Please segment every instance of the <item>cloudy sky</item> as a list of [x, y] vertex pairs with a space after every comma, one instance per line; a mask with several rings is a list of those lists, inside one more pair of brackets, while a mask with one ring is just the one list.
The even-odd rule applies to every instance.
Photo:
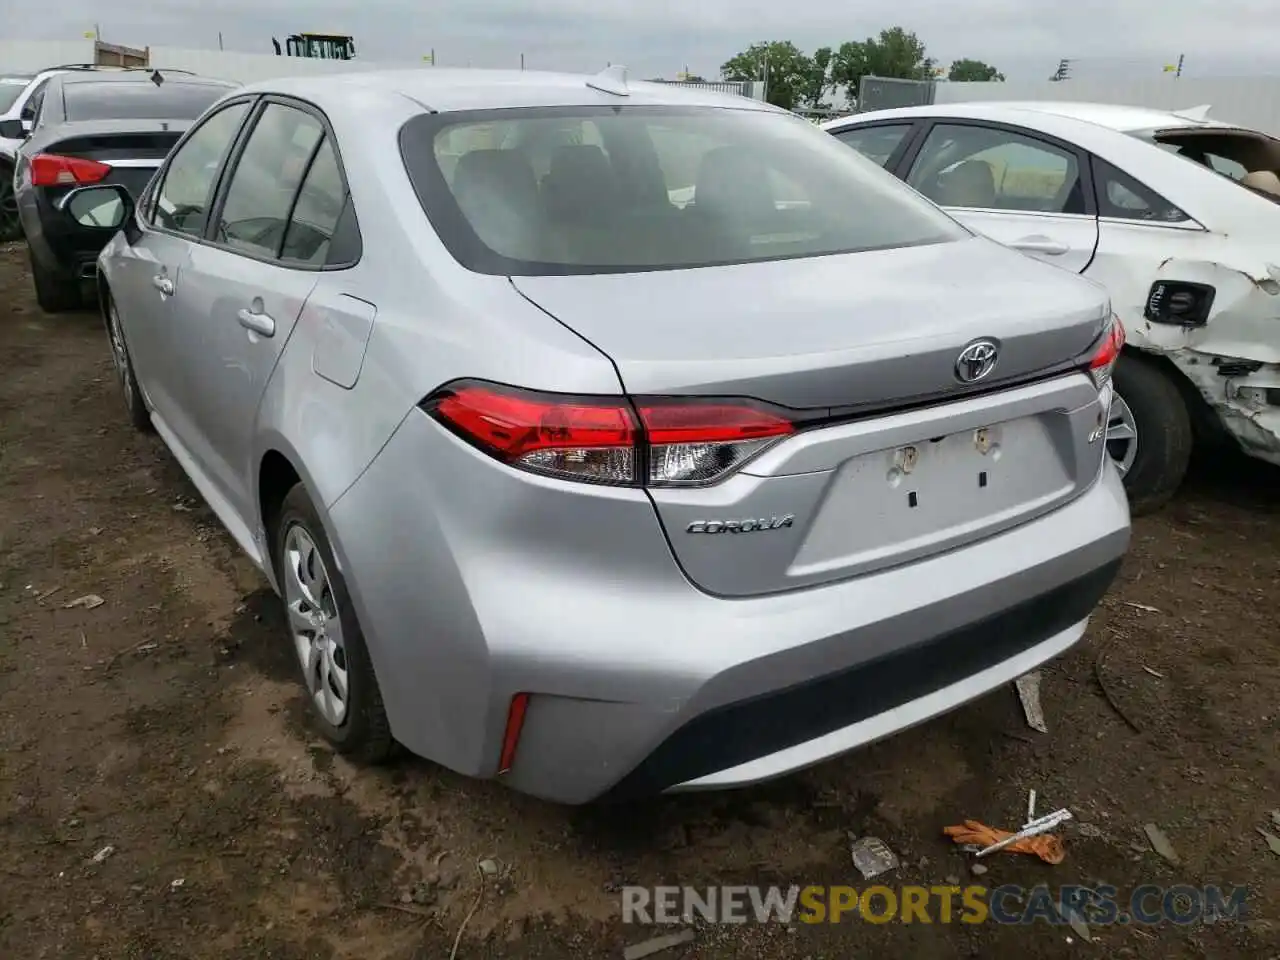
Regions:
[[687, 65], [695, 73], [714, 75], [722, 62], [756, 40], [790, 39], [806, 50], [868, 36], [895, 24], [915, 31], [940, 63], [970, 56], [996, 65], [1011, 77], [1045, 78], [1063, 56], [1078, 59], [1077, 74], [1159, 73], [1162, 64], [1186, 54], [1186, 76], [1280, 74], [1280, 29], [1275, 0], [1083, 0], [1051, 3], [1028, 0], [863, 0], [857, 3], [834, 0], [634, 0], [624, 3], [595, 0], [439, 0], [185, 0], [55, 0], [32, 17], [30, 0], [0, 0], [0, 22], [24, 39], [76, 39], [99, 24], [103, 39], [136, 46], [167, 45], [216, 48], [221, 30], [226, 48], [270, 53], [270, 38], [296, 32], [334, 32], [354, 35], [362, 59], [418, 60], [433, 48], [441, 65], [518, 66], [522, 52], [530, 68], [595, 70], [612, 60], [641, 74], [670, 77]]

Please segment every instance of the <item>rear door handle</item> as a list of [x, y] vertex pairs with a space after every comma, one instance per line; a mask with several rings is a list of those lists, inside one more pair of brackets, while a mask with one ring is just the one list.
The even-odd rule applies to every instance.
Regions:
[[1054, 256], [1062, 255], [1068, 253], [1070, 249], [1069, 245], [1045, 236], [1027, 236], [1014, 241], [1009, 244], [1013, 249], [1029, 253], [1039, 253]]
[[172, 281], [167, 276], [161, 275], [157, 275], [152, 278], [152, 285], [165, 296], [172, 296], [174, 292], [174, 286]]
[[273, 337], [275, 332], [275, 323], [272, 317], [265, 313], [254, 312], [244, 307], [237, 314], [240, 325], [247, 329], [264, 337]]

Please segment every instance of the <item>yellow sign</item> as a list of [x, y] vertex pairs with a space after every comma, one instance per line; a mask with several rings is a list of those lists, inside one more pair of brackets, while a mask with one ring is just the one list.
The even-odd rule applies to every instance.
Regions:
[[433, 63], [434, 59], [433, 55], [430, 54], [422, 56], [422, 61], [428, 63]]
[[1177, 68], [1176, 65], [1165, 64], [1163, 68], [1163, 72], [1167, 73], [1172, 72], [1176, 72]]
[[83, 35], [85, 39], [96, 39], [97, 35], [96, 31], [92, 30], [86, 30]]

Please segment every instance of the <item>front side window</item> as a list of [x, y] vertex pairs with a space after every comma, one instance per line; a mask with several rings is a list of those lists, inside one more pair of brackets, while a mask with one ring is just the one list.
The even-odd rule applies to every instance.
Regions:
[[152, 221], [157, 227], [193, 236], [199, 236], [203, 234], [215, 178], [234, 141], [248, 109], [248, 103], [234, 103], [211, 115], [180, 145], [170, 159], [152, 211]]
[[279, 254], [296, 194], [324, 132], [321, 122], [308, 112], [279, 103], [269, 103], [256, 123], [231, 175], [224, 203], [219, 214], [214, 240], [232, 248], [258, 256], [275, 257]]
[[157, 85], [149, 80], [134, 81], [64, 81], [63, 96], [67, 121], [119, 119], [194, 120], [217, 100], [228, 93], [231, 88], [222, 84], [184, 82], [169, 80]]
[[883, 125], [858, 127], [837, 132], [833, 135], [843, 143], [851, 147], [881, 167], [885, 166], [911, 128], [911, 124], [881, 124]]
[[1075, 154], [1046, 142], [1005, 129], [959, 124], [937, 124], [931, 129], [908, 175], [908, 183], [941, 206], [950, 207], [1049, 213], [1082, 214], [1086, 212], [1081, 175]]
[[949, 241], [970, 236], [964, 228], [907, 190], [893, 176], [871, 168], [825, 132], [799, 118], [755, 110], [626, 106], [503, 110], [415, 117], [401, 131], [401, 154], [420, 201], [448, 248], [466, 267], [486, 273], [525, 275], [661, 270], [834, 254]]

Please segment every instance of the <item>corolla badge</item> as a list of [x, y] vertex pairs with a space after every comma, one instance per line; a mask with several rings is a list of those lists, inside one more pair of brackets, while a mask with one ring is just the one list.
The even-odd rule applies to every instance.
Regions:
[[955, 363], [955, 375], [962, 383], [976, 383], [989, 375], [996, 365], [998, 357], [998, 346], [994, 341], [987, 339], [978, 339], [967, 345], [960, 353]]
[[692, 534], [711, 534], [760, 532], [776, 530], [793, 527], [795, 519], [794, 515], [788, 515], [754, 519], [728, 520], [699, 520], [691, 522], [686, 528], [686, 532]]

